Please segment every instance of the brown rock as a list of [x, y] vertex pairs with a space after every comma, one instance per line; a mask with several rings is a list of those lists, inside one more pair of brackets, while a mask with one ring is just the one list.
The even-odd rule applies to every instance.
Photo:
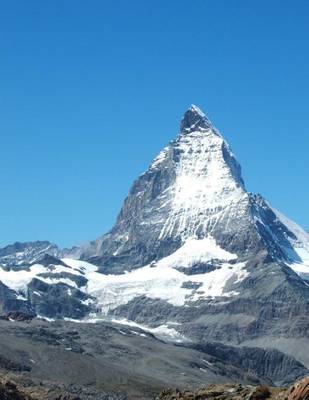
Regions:
[[6, 382], [0, 382], [0, 399], [3, 400], [30, 400], [30, 397], [19, 391], [15, 383], [8, 381]]
[[309, 377], [306, 377], [299, 381], [294, 384], [287, 392], [287, 399], [290, 400], [309, 400]]
[[249, 399], [252, 400], [263, 400], [269, 398], [271, 394], [269, 388], [266, 386], [259, 386], [257, 387], [256, 387], [252, 394], [251, 394]]

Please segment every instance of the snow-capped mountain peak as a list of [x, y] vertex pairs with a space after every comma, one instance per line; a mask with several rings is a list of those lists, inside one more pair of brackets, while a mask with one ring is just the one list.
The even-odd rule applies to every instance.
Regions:
[[9, 317], [12, 311], [29, 315], [94, 322], [109, 318], [136, 324], [156, 334], [162, 332], [180, 340], [185, 338], [204, 342], [210, 340], [236, 342], [259, 340], [264, 347], [266, 333], [268, 340], [272, 335], [277, 339], [270, 341], [281, 346], [280, 336], [294, 340], [296, 334], [306, 338], [309, 301], [309, 235], [270, 206], [262, 196], [248, 193], [242, 180], [240, 167], [228, 144], [201, 110], [192, 105], [182, 117], [180, 132], [157, 156], [146, 171], [134, 183], [124, 203], [113, 230], [84, 246], [70, 251], [60, 250], [49, 242], [19, 243], [0, 249], [0, 311]]
[[100, 265], [102, 272], [119, 273], [141, 267], [172, 254], [189, 241], [211, 238], [223, 249], [236, 254], [240, 259], [247, 258], [261, 251], [266, 252], [271, 258], [285, 260], [287, 252], [282, 250], [282, 243], [294, 254], [292, 245], [282, 232], [288, 232], [276, 218], [270, 206], [261, 198], [247, 192], [242, 178], [240, 165], [226, 141], [202, 111], [196, 105], [191, 105], [185, 112], [181, 121], [179, 134], [158, 155], [143, 174], [135, 181], [121, 210], [116, 223], [111, 232], [92, 242], [82, 253], [82, 258]]
[[154, 260], [167, 256], [176, 250], [188, 240], [196, 238], [202, 239], [210, 235], [220, 246], [229, 251], [239, 253], [239, 241], [255, 246], [258, 242], [257, 231], [247, 228], [251, 225], [250, 206], [250, 195], [246, 192], [241, 173], [241, 168], [229, 146], [204, 113], [197, 107], [192, 105], [185, 113], [181, 121], [179, 134], [159, 153], [145, 173], [141, 175], [133, 185], [118, 217], [116, 224], [110, 233], [93, 242], [83, 253], [82, 257], [100, 264], [103, 268], [120, 270], [140, 267]]
[[180, 131], [184, 133], [189, 132], [195, 130], [206, 130], [210, 128], [211, 127], [211, 123], [210, 121], [204, 113], [196, 106], [192, 104], [189, 108], [185, 113], [181, 121], [180, 127]]
[[[229, 147], [225, 141], [200, 113], [190, 108], [185, 114], [183, 121], [189, 121], [190, 128], [186, 128], [185, 134], [181, 131], [176, 140], [169, 148], [173, 162], [174, 181], [162, 195], [163, 204], [169, 205], [169, 212], [160, 232], [159, 239], [169, 236], [179, 236], [184, 239], [189, 237], [200, 236], [208, 231], [207, 225], [213, 215], [220, 216], [225, 208], [243, 199], [246, 195], [239, 165]], [[191, 124], [197, 117], [197, 121]], [[168, 150], [165, 155], [168, 157]], [[156, 161], [157, 169], [159, 166]]]

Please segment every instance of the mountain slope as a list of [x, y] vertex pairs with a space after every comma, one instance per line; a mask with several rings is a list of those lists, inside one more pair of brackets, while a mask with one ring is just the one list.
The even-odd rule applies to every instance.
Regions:
[[[71, 398], [86, 399], [113, 399], [112, 394], [118, 399], [153, 399], [155, 394], [172, 384], [180, 388], [195, 387], [215, 382], [239, 382], [253, 384], [283, 384], [308, 374], [308, 370], [293, 358], [273, 350], [254, 348], [243, 348], [239, 353], [237, 348], [212, 344], [203, 347], [176, 345], [158, 340], [152, 335], [137, 328], [108, 323], [88, 324], [78, 324], [66, 321], [47, 322], [36, 320], [29, 323], [0, 321], [0, 341], [6, 345], [0, 347], [0, 373], [13, 374], [26, 384], [48, 392], [50, 397], [37, 395], [39, 399], [59, 399], [72, 397], [61, 397], [60, 392], [76, 394]], [[109, 393], [111, 397], [104, 397], [102, 393]]]

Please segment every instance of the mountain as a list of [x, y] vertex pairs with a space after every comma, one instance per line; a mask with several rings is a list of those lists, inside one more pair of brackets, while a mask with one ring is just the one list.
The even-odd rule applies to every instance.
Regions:
[[26, 243], [15, 242], [15, 243], [2, 248], [0, 248], [0, 263], [3, 268], [7, 268], [14, 267], [15, 269], [19, 267], [36, 261], [46, 254], [56, 256], [60, 256], [60, 249], [54, 244], [48, 241], [38, 241], [34, 242], [24, 242]]
[[119, 273], [140, 267], [169, 255], [192, 239], [199, 240], [209, 237], [215, 240], [217, 245], [227, 251], [236, 254], [239, 260], [246, 260], [263, 249], [271, 259], [290, 262], [302, 260], [294, 243], [299, 243], [309, 252], [309, 235], [297, 228], [299, 235], [295, 234], [290, 224], [280, 218], [261, 196], [254, 196], [246, 191], [241, 174], [241, 168], [229, 146], [205, 115], [195, 106], [191, 106], [185, 113], [180, 126], [180, 132], [176, 139], [160, 152], [148, 169], [133, 185], [119, 215], [115, 227], [110, 232], [92, 243], [81, 257], [102, 266], [102, 272]]
[[[111, 231], [82, 247], [62, 251], [49, 242], [19, 243], [0, 249], [0, 312], [6, 320], [40, 317], [50, 320], [63, 319], [87, 323], [108, 320], [139, 328], [160, 338], [186, 346], [203, 346], [197, 349], [210, 355], [214, 350], [224, 358], [228, 354], [249, 354], [247, 348], [267, 351], [262, 358], [259, 352], [257, 365], [262, 365], [262, 359], [267, 361], [267, 368], [275, 368], [279, 358], [290, 357], [305, 371], [309, 366], [309, 355], [302, 350], [309, 345], [309, 234], [277, 211], [260, 195], [255, 195], [247, 191], [241, 175], [241, 168], [227, 142], [199, 108], [191, 106], [185, 113], [181, 121], [179, 134], [157, 156], [146, 171], [134, 183]], [[285, 363], [283, 372], [291, 381], [300, 375], [290, 361]]]

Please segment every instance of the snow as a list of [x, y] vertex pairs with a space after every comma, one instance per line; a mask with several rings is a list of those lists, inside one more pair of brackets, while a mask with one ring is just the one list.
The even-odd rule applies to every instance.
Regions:
[[198, 107], [196, 105], [192, 104], [190, 108], [202, 117], [206, 117], [205, 113]]
[[94, 299], [89, 298], [85, 300], [81, 300], [81, 303], [88, 306], [94, 303]]
[[[68, 278], [57, 278], [51, 277], [45, 278], [39, 277], [37, 278], [48, 284], [55, 284], [62, 283], [70, 286], [76, 288], [78, 288], [77, 283], [72, 280]], [[69, 293], [68, 293], [69, 295], [71, 294]]]
[[[248, 275], [243, 263], [230, 264], [226, 261], [237, 258], [232, 254], [227, 252], [216, 245], [215, 240], [209, 237], [201, 240], [191, 238], [179, 249], [171, 255], [162, 259], [155, 264], [151, 264], [121, 275], [107, 275], [96, 272], [91, 272], [87, 275], [88, 283], [86, 289], [87, 293], [95, 297], [102, 314], [107, 314], [111, 310], [130, 301], [139, 296], [147, 296], [148, 298], [164, 300], [175, 306], [182, 306], [188, 301], [195, 301], [206, 297], [233, 296], [236, 292], [224, 292], [225, 284], [231, 280], [237, 282], [242, 280]], [[212, 259], [223, 259], [221, 267], [208, 273], [193, 275], [188, 276], [174, 267], [189, 267], [198, 262], [206, 262]], [[188, 281], [202, 284], [197, 292], [192, 289], [182, 287], [184, 282]]]
[[238, 204], [244, 201], [248, 201], [248, 196], [237, 176], [233, 176], [231, 167], [224, 158], [222, 149], [224, 145], [230, 151], [223, 138], [211, 128], [205, 131], [195, 131], [179, 135], [176, 142], [172, 145], [179, 151], [179, 160], [175, 168], [175, 181], [162, 196], [162, 202], [168, 205], [169, 211], [165, 222], [162, 227], [159, 239], [170, 236], [180, 236], [183, 240], [196, 235], [199, 231], [208, 232], [210, 223], [215, 224], [223, 217], [227, 209], [238, 208]]
[[173, 323], [171, 323], [167, 322], [167, 323], [154, 328], [128, 320], [123, 318], [124, 319], [112, 319], [112, 322], [125, 325], [134, 327], [139, 328], [147, 332], [149, 332], [160, 338], [165, 339], [172, 339], [177, 342], [182, 342], [186, 340], [187, 339], [183, 336], [173, 328], [169, 326]]
[[17, 266], [22, 265], [25, 263], [30, 263], [28, 264], [34, 263], [37, 259], [41, 258], [45, 254], [49, 254], [54, 255], [57, 251], [56, 246], [50, 243], [45, 247], [39, 244], [38, 246], [32, 246], [30, 243], [29, 246], [25, 246], [24, 250], [11, 253], [1, 257], [3, 265], [13, 265]]
[[56, 319], [45, 317], [46, 316], [37, 315], [37, 318], [40, 319], [44, 320], [48, 322], [54, 322], [55, 320]]
[[157, 167], [157, 166], [161, 164], [161, 162], [165, 160], [167, 156], [168, 152], [168, 147], [166, 147], [162, 149], [158, 155], [153, 161], [150, 168], [152, 169]]
[[[50, 284], [63, 283], [72, 288], [77, 288], [76, 283], [68, 277], [60, 278], [52, 275], [64, 272], [69, 272], [76, 275], [84, 276], [88, 282], [86, 286], [80, 289], [97, 300], [88, 299], [82, 302], [86, 304], [95, 303], [101, 314], [106, 315], [109, 311], [127, 303], [139, 296], [146, 296], [151, 299], [163, 300], [175, 306], [182, 306], [191, 301], [221, 296], [232, 296], [238, 293], [231, 291], [226, 293], [225, 286], [228, 281], [238, 282], [248, 276], [243, 263], [236, 263], [230, 264], [229, 261], [235, 260], [237, 256], [226, 251], [216, 244], [215, 240], [210, 236], [203, 239], [188, 238], [182, 246], [172, 254], [158, 261], [124, 274], [116, 275], [108, 275], [97, 272], [97, 267], [87, 262], [65, 258], [61, 260], [69, 266], [57, 265], [50, 268], [35, 263], [29, 270], [13, 271], [5, 271], [0, 268], [0, 280], [18, 293], [26, 293], [28, 285], [34, 277]], [[188, 268], [197, 263], [214, 260], [220, 260], [220, 267], [211, 272], [188, 276], [176, 268]], [[200, 284], [198, 290], [182, 286], [187, 281]], [[51, 276], [43, 278], [40, 274], [48, 272]], [[72, 293], [69, 288], [68, 295]]]
[[67, 265], [72, 268], [73, 271], [78, 274], [85, 274], [89, 272], [92, 272], [97, 270], [97, 266], [94, 265], [90, 263], [80, 260], [68, 258], [63, 258], [61, 261]]
[[24, 296], [20, 294], [16, 294], [16, 299], [18, 300], [27, 301], [27, 298]]
[[38, 274], [46, 272], [46, 268], [42, 265], [34, 264], [36, 265], [31, 266], [29, 270], [21, 270], [17, 271], [11, 270], [8, 271], [4, 270], [0, 267], [0, 281], [5, 285], [17, 292], [26, 293], [28, 284], [30, 283], [32, 279], [36, 277]]
[[[83, 275], [89, 272], [97, 270], [97, 267], [84, 261], [69, 259], [63, 259], [63, 262], [70, 266], [68, 267], [61, 265], [54, 265], [51, 269], [40, 264], [34, 264], [28, 269], [15, 271], [13, 270], [6, 271], [0, 267], [0, 280], [3, 284], [17, 292], [20, 297], [22, 293], [27, 293], [27, 287], [33, 278], [36, 278], [48, 284], [64, 283], [72, 287], [77, 288], [76, 284], [73, 280], [66, 278], [53, 277], [53, 274], [56, 274], [64, 272], [70, 273], [74, 275]], [[51, 277], [43, 277], [39, 275], [45, 273], [49, 273]]]
[[295, 235], [296, 239], [294, 239], [287, 237], [290, 243], [297, 255], [298, 255], [299, 259], [289, 264], [289, 267], [301, 277], [305, 280], [309, 280], [309, 234], [294, 222], [289, 219], [282, 214], [276, 209], [272, 208], [273, 211], [279, 220]]
[[172, 255], [165, 257], [164, 262], [162, 259], [159, 263], [163, 262], [168, 264], [172, 267], [190, 267], [195, 263], [200, 261], [205, 262], [215, 259], [225, 260], [226, 261], [236, 259], [238, 255], [228, 252], [217, 245], [215, 240], [211, 237], [207, 237], [203, 239], [190, 238], [184, 243], [182, 247], [175, 251]]

